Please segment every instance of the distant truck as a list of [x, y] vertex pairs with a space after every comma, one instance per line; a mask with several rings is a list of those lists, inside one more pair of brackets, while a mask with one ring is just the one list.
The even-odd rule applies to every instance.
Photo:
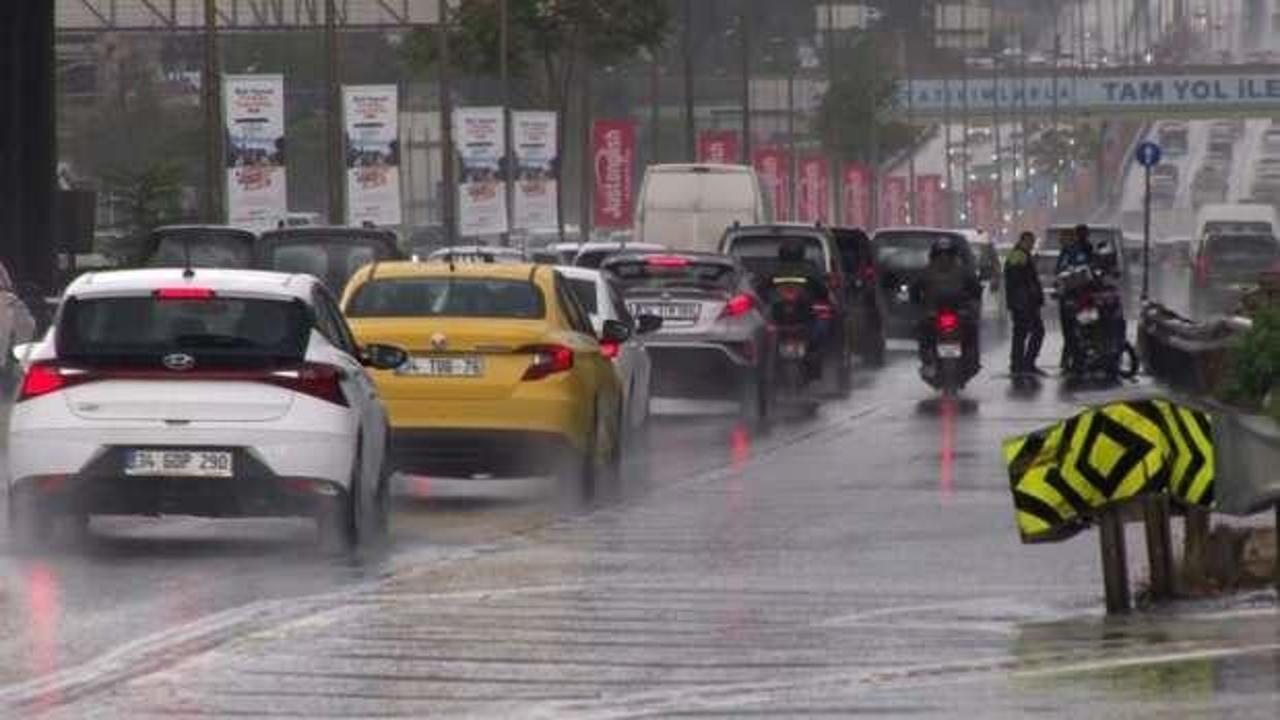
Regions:
[[736, 223], [744, 226], [767, 224], [773, 222], [773, 213], [755, 170], [749, 166], [709, 164], [664, 164], [650, 166], [646, 171], [637, 200], [635, 242], [664, 245], [677, 250], [717, 253], [724, 231]]
[[1254, 234], [1277, 235], [1280, 224], [1276, 208], [1268, 204], [1238, 203], [1216, 203], [1203, 205], [1199, 210], [1196, 221], [1196, 231], [1194, 240], [1198, 241], [1208, 234]]

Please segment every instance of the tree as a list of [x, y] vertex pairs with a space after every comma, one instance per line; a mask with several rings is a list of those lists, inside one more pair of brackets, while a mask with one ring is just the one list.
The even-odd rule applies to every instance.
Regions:
[[819, 108], [816, 130], [823, 140], [824, 145], [844, 159], [867, 163], [892, 156], [914, 142], [915, 132], [912, 127], [893, 118], [897, 107], [897, 79], [882, 58], [877, 46], [868, 38], [841, 52], [836, 66], [849, 69], [835, 76]]
[[1086, 125], [1075, 128], [1051, 128], [1041, 133], [1027, 144], [1027, 153], [1037, 172], [1053, 178], [1059, 177], [1076, 165], [1094, 162], [1098, 155], [1102, 140], [1100, 130]]

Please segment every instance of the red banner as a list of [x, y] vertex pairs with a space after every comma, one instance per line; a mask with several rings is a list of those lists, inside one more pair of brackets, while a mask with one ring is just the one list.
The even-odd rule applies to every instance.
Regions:
[[800, 158], [798, 165], [798, 197], [797, 220], [802, 223], [813, 223], [817, 222], [830, 223], [830, 184], [829, 179], [830, 167], [826, 158], [819, 156], [810, 156]]
[[791, 201], [790, 158], [789, 153], [784, 149], [776, 147], [761, 147], [754, 154], [754, 165], [763, 186], [771, 201], [775, 220], [779, 222], [789, 222], [792, 217]]
[[916, 206], [913, 220], [914, 224], [932, 227], [944, 227], [950, 224], [946, 219], [947, 213], [945, 192], [942, 175], [921, 175], [916, 177]]
[[977, 229], [992, 231], [996, 227], [995, 206], [995, 186], [987, 183], [974, 183], [969, 186], [969, 199], [971, 214], [969, 225]]
[[737, 164], [740, 160], [740, 149], [737, 131], [730, 130], [704, 130], [699, 134], [698, 143], [698, 162], [716, 164]]
[[633, 180], [635, 156], [635, 122], [631, 120], [596, 120], [593, 125], [592, 146], [594, 174], [594, 226], [602, 228], [629, 228], [633, 226], [634, 206], [634, 193]]
[[842, 175], [842, 224], [848, 227], [868, 228], [873, 225], [871, 214], [871, 185], [872, 181], [870, 169], [864, 165], [856, 163], [846, 163]]
[[881, 227], [902, 226], [907, 224], [907, 179], [903, 176], [892, 176], [884, 178], [881, 195], [879, 223]]

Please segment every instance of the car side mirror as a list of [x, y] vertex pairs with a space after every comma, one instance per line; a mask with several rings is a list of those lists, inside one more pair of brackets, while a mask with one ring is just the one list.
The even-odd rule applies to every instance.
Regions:
[[409, 352], [399, 347], [391, 345], [374, 343], [367, 345], [362, 349], [360, 360], [363, 365], [380, 370], [392, 370], [400, 367], [409, 361]]
[[663, 318], [659, 316], [650, 314], [639, 315], [636, 321], [637, 323], [637, 333], [641, 335], [650, 334], [661, 329], [664, 323]]
[[626, 324], [616, 320], [605, 320], [602, 329], [600, 339], [605, 342], [624, 343], [631, 339], [632, 333], [631, 328]]
[[37, 347], [35, 342], [16, 344], [11, 349], [12, 358], [24, 366], [30, 353]]

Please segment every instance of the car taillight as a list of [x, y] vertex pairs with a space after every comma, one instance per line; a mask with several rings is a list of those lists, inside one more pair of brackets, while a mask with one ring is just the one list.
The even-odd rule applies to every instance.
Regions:
[[572, 349], [564, 346], [556, 345], [540, 345], [523, 348], [521, 352], [532, 354], [533, 358], [522, 379], [526, 381], [534, 381], [542, 379], [554, 374], [571, 370], [574, 364], [574, 354]]
[[1207, 255], [1202, 254], [1197, 259], [1195, 267], [1195, 277], [1198, 284], [1203, 285], [1207, 285], [1210, 271], [1210, 262]]
[[620, 353], [620, 343], [609, 341], [602, 341], [600, 344], [602, 356], [610, 360], [616, 360]]
[[17, 402], [37, 398], [64, 389], [72, 385], [83, 383], [91, 379], [90, 373], [80, 369], [61, 366], [55, 363], [43, 362], [31, 365], [24, 376], [22, 384], [17, 397]]
[[727, 303], [722, 313], [722, 317], [738, 317], [744, 315], [752, 310], [754, 306], [754, 302], [751, 296], [745, 293], [733, 296]]
[[813, 303], [813, 310], [814, 314], [818, 319], [829, 320], [835, 315], [832, 306], [827, 303]]
[[949, 334], [955, 332], [959, 326], [959, 317], [954, 311], [944, 310], [938, 314], [936, 322], [938, 331], [943, 334]]
[[687, 258], [676, 256], [658, 255], [656, 256], [651, 256], [646, 259], [647, 264], [651, 266], [664, 267], [686, 267], [689, 263]]
[[343, 406], [349, 406], [341, 387], [342, 371], [337, 367], [315, 363], [306, 363], [297, 368], [272, 371], [265, 378], [266, 382], [293, 391]]
[[197, 287], [174, 287], [172, 288], [161, 288], [157, 289], [153, 292], [153, 296], [159, 300], [206, 300], [213, 299], [216, 295], [213, 289]]

